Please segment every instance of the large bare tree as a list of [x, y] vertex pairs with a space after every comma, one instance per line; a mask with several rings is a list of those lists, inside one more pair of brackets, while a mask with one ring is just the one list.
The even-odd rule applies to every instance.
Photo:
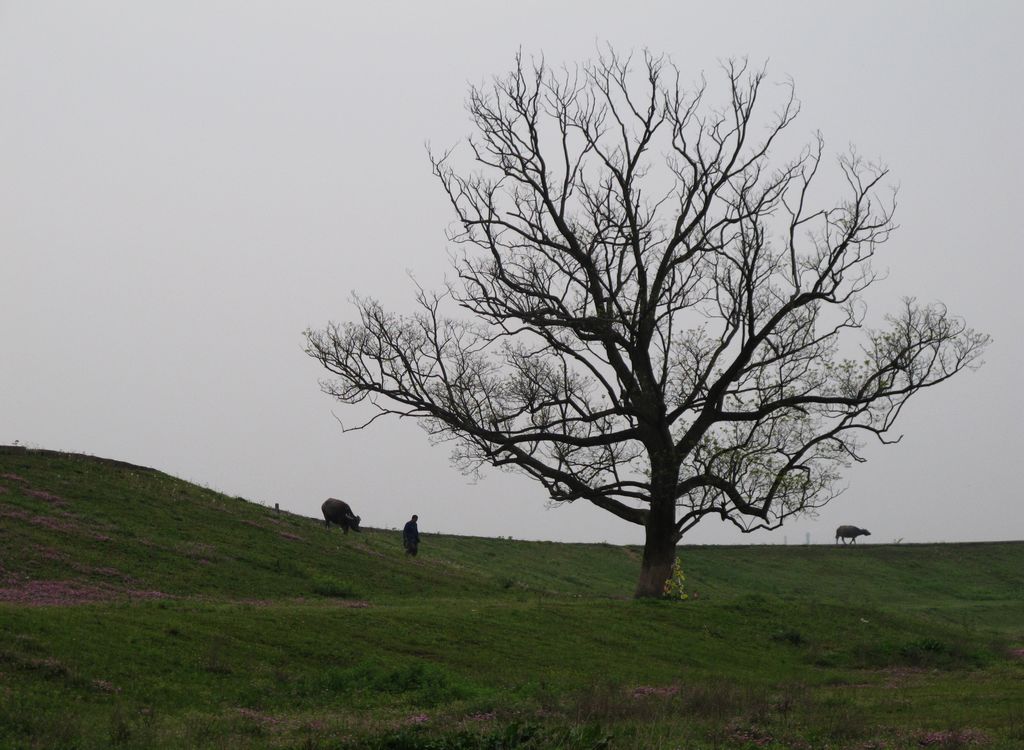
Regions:
[[[556, 70], [518, 56], [509, 75], [469, 90], [468, 109], [475, 131], [464, 146], [430, 158], [458, 219], [451, 233], [455, 277], [443, 292], [418, 291], [415, 315], [392, 315], [371, 299], [355, 298], [359, 321], [307, 331], [307, 351], [332, 374], [323, 390], [345, 403], [370, 402], [378, 415], [414, 416], [437, 439], [454, 441], [456, 461], [468, 470], [484, 465], [513, 467], [537, 479], [555, 503], [584, 500], [645, 529], [646, 540], [636, 596], [661, 596], [682, 535], [709, 515], [730, 521], [744, 531], [777, 528], [788, 518], [819, 508], [837, 495], [840, 470], [860, 457], [861, 436], [886, 437], [910, 396], [976, 364], [988, 340], [938, 305], [919, 305], [905, 298], [881, 329], [867, 328], [863, 292], [878, 279], [871, 260], [893, 230], [894, 197], [883, 185], [887, 171], [852, 152], [838, 158], [832, 177], [843, 197], [825, 204], [813, 189], [826, 162], [820, 135], [774, 167], [772, 157], [799, 112], [791, 86], [766, 87], [764, 72], [739, 61], [723, 64], [724, 104], [708, 106], [703, 81], [688, 90], [670, 61], [647, 54], [636, 60], [609, 51], [578, 67]], [[782, 95], [762, 118], [760, 99], [782, 90]], [[846, 341], [856, 328], [859, 344]]]

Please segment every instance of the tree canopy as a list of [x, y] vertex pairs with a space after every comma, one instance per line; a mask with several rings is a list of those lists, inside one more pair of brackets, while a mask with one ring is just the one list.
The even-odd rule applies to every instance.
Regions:
[[977, 364], [989, 339], [937, 305], [904, 298], [880, 328], [868, 328], [864, 292], [880, 278], [871, 261], [894, 231], [895, 194], [886, 187], [887, 169], [850, 151], [834, 161], [841, 197], [828, 202], [817, 188], [828, 162], [820, 133], [782, 162], [774, 156], [800, 111], [791, 83], [769, 114], [761, 115], [767, 73], [738, 60], [722, 65], [724, 105], [709, 105], [705, 80], [687, 88], [670, 60], [649, 54], [623, 57], [610, 50], [587, 63], [557, 70], [518, 55], [510, 74], [469, 90], [468, 109], [474, 132], [461, 147], [430, 156], [434, 173], [454, 208], [452, 278], [442, 291], [417, 290], [415, 315], [392, 314], [371, 298], [355, 298], [358, 320], [306, 332], [307, 352], [328, 370], [323, 390], [344, 403], [369, 402], [379, 415], [414, 416], [435, 439], [453, 441], [455, 460], [466, 470], [485, 465], [514, 468], [538, 480], [556, 503], [585, 500], [647, 530], [638, 596], [660, 596], [682, 534], [711, 514], [747, 530], [779, 527], [788, 517], [813, 511], [838, 495], [841, 470], [860, 457], [863, 436], [885, 442], [909, 397]]

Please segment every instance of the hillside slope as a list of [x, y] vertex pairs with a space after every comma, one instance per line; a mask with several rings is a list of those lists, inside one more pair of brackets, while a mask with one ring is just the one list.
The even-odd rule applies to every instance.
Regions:
[[0, 579], [6, 582], [4, 598], [31, 582], [65, 582], [69, 601], [117, 597], [210, 596], [262, 600], [330, 595], [376, 599], [415, 594], [432, 597], [497, 594], [515, 588], [567, 594], [626, 595], [636, 564], [635, 551], [603, 545], [567, 545], [427, 534], [422, 557], [409, 561], [402, 551], [399, 532], [373, 528], [373, 509], [362, 509], [364, 532], [344, 534], [337, 527], [325, 528], [322, 519], [305, 518], [204, 489], [151, 469], [84, 456], [38, 451], [0, 449]]
[[[361, 509], [365, 533], [344, 535], [338, 528], [325, 529], [322, 520], [301, 517], [205, 489], [148, 468], [88, 456], [0, 448], [0, 600], [21, 594], [31, 599], [33, 581], [40, 597], [46, 597], [46, 581], [56, 596], [61, 581], [70, 600], [203, 595], [244, 599], [275, 599], [339, 595], [377, 600], [414, 594], [429, 597], [500, 595], [528, 590], [567, 596], [628, 597], [639, 568], [639, 548], [597, 544], [566, 544], [440, 535], [426, 535], [423, 556], [413, 561], [403, 555], [398, 531], [373, 528], [373, 508]], [[863, 545], [851, 546], [798, 546], [682, 547], [680, 553], [692, 588], [706, 598], [729, 598], [753, 593], [785, 597], [813, 594], [818, 598], [881, 603], [898, 594], [900, 605], [926, 606], [937, 600], [994, 601], [1019, 599], [1024, 591], [1024, 543], [913, 545]]]
[[629, 597], [639, 567], [639, 549], [601, 544], [564, 544], [428, 535], [416, 560], [403, 555], [397, 531], [373, 528], [373, 508], [358, 509], [370, 527], [358, 535], [189, 484], [155, 470], [91, 457], [0, 447], [0, 748], [71, 747], [569, 748], [921, 747], [942, 736], [958, 747], [983, 737], [989, 748], [1020, 748], [1024, 732], [1024, 544], [681, 547], [690, 601], [632, 601]]

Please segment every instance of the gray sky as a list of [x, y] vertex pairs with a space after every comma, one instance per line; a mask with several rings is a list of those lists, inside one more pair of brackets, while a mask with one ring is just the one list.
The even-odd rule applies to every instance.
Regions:
[[829, 541], [838, 522], [871, 528], [873, 542], [1024, 539], [1018, 471], [1024, 444], [1022, 256], [1024, 57], [1018, 39], [1024, 16], [1017, 2], [663, 2], [451, 2], [269, 2], [245, 1], [0, 2], [0, 442], [95, 454], [149, 465], [203, 485], [313, 516], [326, 496], [346, 498], [369, 526], [399, 526], [415, 511], [424, 531], [575, 541], [642, 542], [642, 530], [581, 502], [549, 511], [542, 488], [522, 477], [492, 471], [472, 485], [412, 422], [379, 422], [366, 432], [342, 434], [331, 411], [348, 421], [350, 414], [318, 391], [318, 365], [302, 353], [302, 329], [351, 317], [350, 292], [377, 297], [391, 309], [410, 309], [413, 290], [407, 270], [427, 287], [438, 287], [448, 267], [444, 231], [453, 215], [431, 173], [424, 145], [449, 146], [470, 132], [464, 104], [468, 84], [508, 71], [518, 47], [558, 64], [591, 58], [598, 43], [667, 53], [692, 79], [730, 55], [768, 61], [772, 81], [792, 76], [804, 108], [795, 130], [823, 132], [830, 152], [856, 148], [888, 163], [900, 187], [897, 231], [876, 264], [889, 270], [872, 312], [880, 316], [906, 295], [940, 301], [995, 338], [982, 369], [912, 400], [901, 421], [902, 444], [867, 450], [870, 462], [847, 470], [848, 491], [813, 520], [797, 520], [780, 531], [744, 536], [710, 519], [683, 540], [692, 543]]

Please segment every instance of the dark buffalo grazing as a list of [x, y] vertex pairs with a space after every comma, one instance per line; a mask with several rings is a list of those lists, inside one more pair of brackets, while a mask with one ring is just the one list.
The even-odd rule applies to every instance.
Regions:
[[871, 535], [869, 531], [852, 525], [842, 525], [836, 529], [836, 543], [838, 544], [840, 539], [843, 539], [844, 543], [848, 543], [845, 540], [850, 539], [852, 543], [856, 543], [856, 538], [859, 536], [869, 536]]
[[322, 505], [322, 510], [325, 520], [325, 525], [329, 528], [332, 522], [342, 527], [343, 531], [347, 534], [350, 528], [356, 532], [360, 532], [360, 517], [354, 515], [349, 505], [345, 502], [341, 500], [333, 498], [329, 498]]

